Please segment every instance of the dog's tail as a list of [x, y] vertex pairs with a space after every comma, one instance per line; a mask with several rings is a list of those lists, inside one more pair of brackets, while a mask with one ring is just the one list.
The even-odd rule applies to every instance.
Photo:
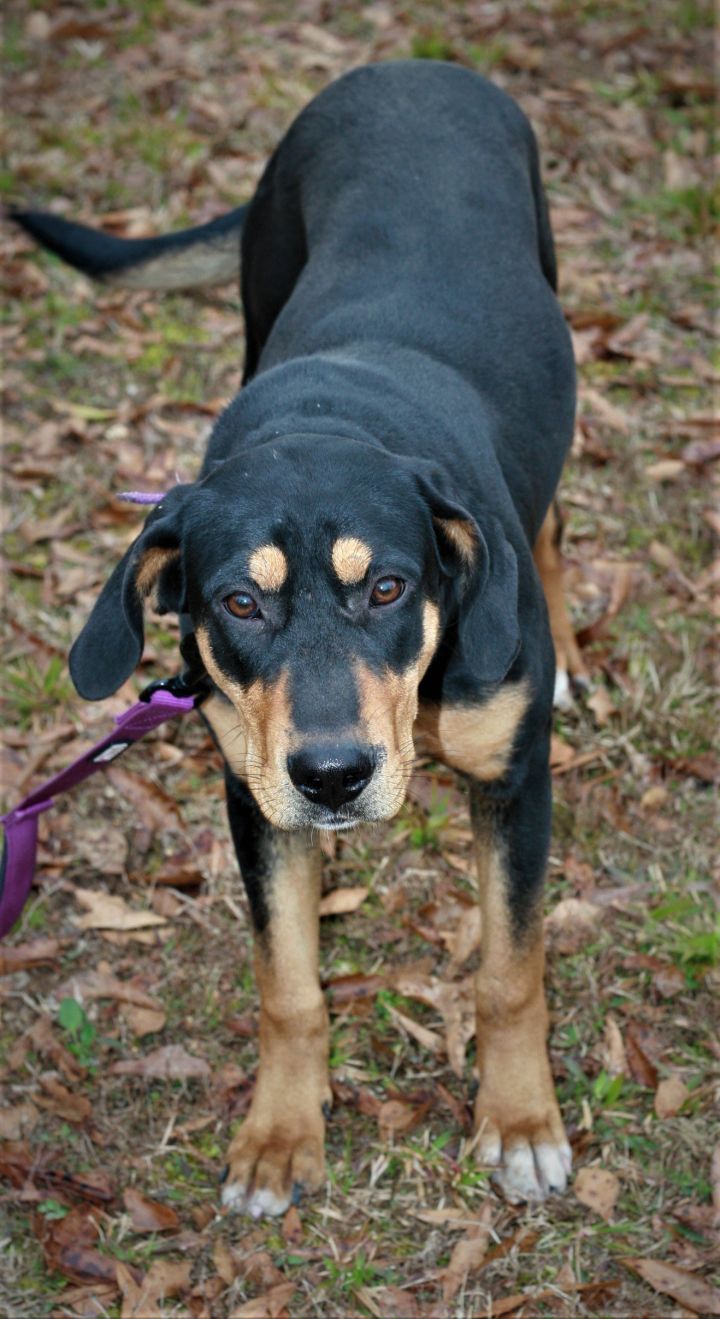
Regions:
[[117, 286], [133, 289], [176, 290], [223, 283], [238, 277], [240, 265], [240, 237], [248, 208], [246, 204], [205, 224], [158, 237], [125, 239], [68, 220], [47, 211], [10, 209], [10, 217], [32, 237], [63, 260], [90, 277]]

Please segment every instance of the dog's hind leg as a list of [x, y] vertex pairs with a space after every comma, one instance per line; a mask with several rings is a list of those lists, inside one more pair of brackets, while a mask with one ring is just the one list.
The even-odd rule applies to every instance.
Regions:
[[536, 566], [540, 576], [548, 608], [550, 623], [556, 658], [555, 705], [563, 705], [569, 702], [571, 683], [586, 686], [588, 682], [588, 674], [575, 638], [567, 607], [563, 585], [563, 569], [561, 552], [562, 522], [559, 506], [555, 499], [550, 507], [538, 535], [533, 552]]
[[510, 1201], [543, 1200], [548, 1193], [564, 1191], [572, 1161], [553, 1085], [546, 1043], [548, 1020], [543, 981], [544, 957], [541, 894], [549, 835], [550, 781], [546, 747], [537, 749], [535, 765], [519, 797], [503, 801], [474, 784], [471, 799], [482, 920], [481, 961], [476, 980], [477, 1054], [480, 1082], [476, 1098], [474, 1151], [477, 1162], [493, 1169], [493, 1177]]
[[260, 992], [259, 1067], [252, 1102], [247, 1118], [231, 1142], [222, 1196], [225, 1206], [257, 1216], [280, 1214], [305, 1191], [317, 1190], [325, 1180], [324, 1119], [332, 1100], [328, 1076], [328, 1014], [319, 981], [319, 944], [320, 852], [305, 834], [283, 833], [267, 823], [242, 783], [228, 771], [226, 777], [230, 824], [250, 904], [255, 934], [255, 969]]

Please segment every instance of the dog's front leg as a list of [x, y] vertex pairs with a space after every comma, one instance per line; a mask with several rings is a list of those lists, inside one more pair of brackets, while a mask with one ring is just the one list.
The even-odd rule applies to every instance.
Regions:
[[477, 1053], [480, 1081], [475, 1106], [475, 1155], [478, 1162], [495, 1168], [494, 1178], [511, 1201], [544, 1199], [549, 1192], [565, 1190], [572, 1160], [557, 1102], [547, 1052], [548, 1015], [543, 984], [544, 958], [541, 895], [549, 832], [550, 792], [548, 763], [540, 758], [517, 799], [503, 802], [486, 797], [477, 784], [472, 791], [473, 830], [477, 859], [482, 923], [481, 962], [476, 981]]
[[328, 1074], [328, 1014], [319, 982], [319, 941], [320, 853], [305, 833], [283, 833], [268, 824], [242, 783], [229, 772], [226, 776], [229, 818], [243, 878], [249, 897], [255, 933], [255, 969], [260, 992], [259, 1069], [249, 1114], [229, 1146], [227, 1179], [221, 1197], [227, 1206], [256, 1216], [280, 1214], [305, 1191], [317, 1190], [324, 1181], [324, 1115], [331, 1101]]

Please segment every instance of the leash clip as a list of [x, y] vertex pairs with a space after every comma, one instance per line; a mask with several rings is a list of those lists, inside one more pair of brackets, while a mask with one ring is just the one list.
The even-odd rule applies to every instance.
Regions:
[[139, 694], [138, 699], [145, 703], [150, 703], [154, 694], [159, 691], [163, 691], [178, 699], [185, 699], [206, 695], [209, 685], [206, 674], [193, 679], [189, 671], [185, 670], [184, 672], [171, 677], [152, 681]]

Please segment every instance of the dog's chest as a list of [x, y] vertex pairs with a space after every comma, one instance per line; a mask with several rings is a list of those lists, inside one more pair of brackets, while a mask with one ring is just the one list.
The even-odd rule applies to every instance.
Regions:
[[525, 684], [521, 683], [502, 688], [482, 705], [441, 705], [421, 701], [414, 729], [415, 750], [482, 781], [487, 781], [500, 777], [507, 769], [519, 725], [527, 708], [529, 699]]

